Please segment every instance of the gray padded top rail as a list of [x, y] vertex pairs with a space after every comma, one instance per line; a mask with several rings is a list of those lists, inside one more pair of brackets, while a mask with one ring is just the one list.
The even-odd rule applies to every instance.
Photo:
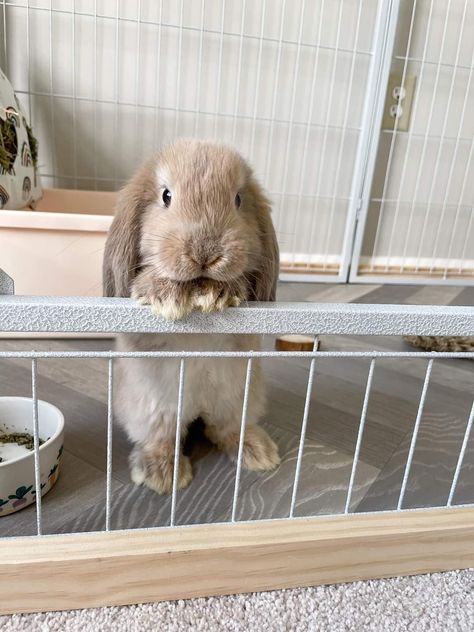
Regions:
[[179, 322], [170, 322], [154, 315], [148, 307], [141, 306], [130, 299], [108, 298], [10, 296], [0, 296], [0, 332], [28, 332], [127, 333], [136, 332], [159, 333], [285, 334], [390, 335], [434, 335], [467, 336], [474, 335], [474, 307], [407, 305], [332, 304], [299, 303], [252, 303], [244, 307], [227, 309], [224, 313], [206, 314], [196, 312]]

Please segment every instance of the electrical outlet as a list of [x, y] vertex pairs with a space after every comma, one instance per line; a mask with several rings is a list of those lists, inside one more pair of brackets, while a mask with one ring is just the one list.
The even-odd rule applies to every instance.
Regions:
[[404, 84], [402, 87], [402, 73], [394, 72], [390, 74], [386, 98], [382, 125], [382, 129], [387, 130], [393, 130], [395, 127], [395, 121], [397, 121], [397, 130], [406, 131], [409, 129], [410, 120], [416, 84], [416, 76], [405, 76]]

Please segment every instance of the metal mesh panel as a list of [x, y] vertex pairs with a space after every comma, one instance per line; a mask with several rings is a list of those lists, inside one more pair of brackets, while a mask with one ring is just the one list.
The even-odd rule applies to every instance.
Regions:
[[472, 100], [474, 59], [473, 28], [474, 9], [471, 3], [461, 0], [415, 0], [402, 5], [392, 69], [399, 73], [403, 90], [411, 77], [416, 78], [416, 87], [408, 130], [400, 129], [396, 118], [393, 130], [382, 130], [367, 216], [364, 221], [356, 254], [354, 279], [371, 277], [391, 281], [448, 283], [473, 282], [474, 262], [472, 255], [474, 191], [472, 187], [473, 125], [470, 104]]
[[249, 159], [274, 201], [274, 216], [281, 247], [283, 272], [310, 272], [324, 277], [345, 278], [350, 246], [345, 225], [353, 216], [352, 190], [362, 122], [377, 34], [385, 17], [385, 6], [376, 0], [343, 0], [256, 2], [219, 0], [142, 2], [126, 3], [116, 0], [60, 1], [3, 1], [4, 67], [31, 120], [40, 142], [40, 162], [44, 185], [68, 188], [117, 190], [146, 156], [177, 136], [196, 136], [216, 139], [236, 146]]

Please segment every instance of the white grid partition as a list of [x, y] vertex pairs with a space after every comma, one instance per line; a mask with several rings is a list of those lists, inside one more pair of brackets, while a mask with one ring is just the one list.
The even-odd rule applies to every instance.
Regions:
[[178, 136], [202, 136], [234, 144], [251, 162], [274, 202], [274, 216], [282, 253], [283, 272], [312, 272], [311, 278], [346, 280], [355, 219], [357, 189], [362, 173], [357, 169], [367, 137], [361, 133], [364, 115], [374, 90], [387, 20], [397, 2], [382, 0], [258, 1], [200, 0], [122, 2], [117, 0], [3, 0], [3, 67], [30, 116], [40, 143], [40, 159], [44, 185], [71, 188], [116, 190], [144, 158], [162, 144]]
[[[198, 333], [279, 333], [290, 330], [305, 333], [316, 331], [326, 334], [355, 333], [380, 334], [432, 334], [441, 330], [450, 335], [465, 335], [474, 329], [474, 311], [465, 307], [446, 307], [366, 305], [258, 304], [251, 308], [229, 309], [228, 314], [214, 315], [193, 314], [185, 323], [173, 323], [154, 317], [147, 308], [139, 306], [129, 299], [47, 299], [39, 297], [23, 297], [3, 296], [0, 300], [0, 331], [69, 332], [122, 332], [135, 331], [164, 333], [184, 331]], [[37, 362], [55, 359], [100, 358], [108, 361], [107, 427], [105, 518], [105, 531], [113, 529], [112, 514], [113, 364], [117, 358], [134, 358], [179, 359], [179, 383], [176, 418], [177, 429], [172, 494], [168, 524], [173, 527], [180, 523], [176, 511], [178, 494], [177, 483], [180, 453], [180, 426], [186, 388], [185, 367], [188, 360], [199, 358], [219, 358], [223, 361], [238, 358], [247, 360], [242, 408], [240, 437], [230, 518], [230, 522], [236, 522], [240, 498], [239, 493], [247, 410], [253, 364], [269, 358], [282, 362], [290, 357], [310, 360], [298, 453], [295, 464], [291, 498], [287, 519], [294, 519], [312, 389], [317, 381], [318, 362], [334, 358], [341, 362], [351, 358], [370, 358], [370, 363], [354, 451], [347, 484], [343, 513], [354, 512], [352, 501], [372, 384], [379, 364], [388, 359], [408, 360], [416, 358], [427, 359], [427, 366], [412, 432], [396, 509], [402, 511], [434, 362], [459, 358], [474, 360], [474, 352], [432, 354], [427, 352], [351, 351], [276, 352], [272, 351], [176, 351], [163, 352], [64, 351], [1, 351], [0, 359], [23, 359], [31, 361], [35, 468], [35, 489], [40, 485], [38, 412]], [[473, 404], [466, 425], [449, 488], [445, 507], [452, 506], [472, 429], [474, 410]], [[36, 494], [37, 535], [42, 535], [42, 495]]]
[[378, 166], [375, 170], [370, 192], [366, 191], [364, 211], [357, 235], [351, 278], [355, 281], [372, 281], [471, 284], [474, 280], [473, 228], [474, 206], [473, 168], [474, 138], [474, 119], [472, 114], [474, 55], [474, 6], [467, 0], [415, 0], [402, 4], [393, 66], [402, 76], [402, 87], [406, 84], [407, 77], [416, 76], [417, 83], [408, 132], [399, 130], [396, 122], [393, 130], [382, 130], [377, 156]]
[[[283, 279], [452, 283], [474, 283], [474, 261], [470, 246], [474, 235], [472, 170], [474, 121], [469, 105], [472, 100], [474, 57], [473, 38], [474, 8], [468, 0], [294, 0], [230, 2], [226, 0], [141, 0], [135, 3], [118, 0], [2, 0], [2, 35], [1, 62], [29, 116], [40, 142], [41, 170], [45, 186], [86, 189], [114, 190], [124, 183], [145, 157], [176, 136], [199, 136], [233, 144], [251, 161], [273, 200], [275, 222], [281, 249]], [[408, 77], [417, 77], [409, 131], [380, 129], [390, 69], [401, 73], [403, 88]]]

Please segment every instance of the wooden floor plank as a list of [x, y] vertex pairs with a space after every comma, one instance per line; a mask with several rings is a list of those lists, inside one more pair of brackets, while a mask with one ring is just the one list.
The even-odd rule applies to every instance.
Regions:
[[[192, 524], [229, 521], [231, 514], [235, 482], [235, 465], [226, 457], [208, 445], [197, 444], [191, 452], [194, 479], [188, 488], [178, 493], [176, 520], [178, 524]], [[273, 472], [265, 473], [242, 472], [237, 516], [237, 520], [250, 520], [274, 517], [285, 517], [289, 511], [299, 439], [294, 433], [264, 422], [265, 427], [279, 446], [283, 465]], [[302, 465], [296, 515], [305, 515], [339, 513], [343, 510], [352, 460], [349, 456], [309, 439], [306, 443]], [[130, 484], [120, 486], [114, 494], [112, 505], [112, 528], [117, 529], [162, 526], [169, 524], [171, 506], [169, 497], [160, 496], [144, 487], [136, 487]], [[104, 507], [99, 503], [63, 525], [63, 532], [100, 529], [104, 521]], [[359, 501], [379, 473], [377, 468], [361, 463], [358, 480], [354, 493], [354, 507]]]
[[443, 286], [429, 285], [421, 288], [417, 290], [404, 301], [408, 304], [430, 305], [447, 305], [452, 304], [452, 301], [456, 300], [459, 295], [463, 290], [463, 286]]
[[453, 299], [450, 302], [451, 305], [468, 306], [474, 306], [474, 287], [466, 287]]
[[325, 290], [314, 293], [308, 293], [306, 300], [322, 303], [338, 303], [361, 302], [362, 297], [380, 288], [381, 286], [374, 285], [354, 284], [339, 284], [326, 286]]
[[418, 286], [404, 285], [382, 285], [361, 297], [356, 301], [352, 301], [354, 302], [366, 304], [374, 303], [381, 304], [398, 304], [404, 302], [408, 302], [409, 297], [415, 293], [418, 289]]

